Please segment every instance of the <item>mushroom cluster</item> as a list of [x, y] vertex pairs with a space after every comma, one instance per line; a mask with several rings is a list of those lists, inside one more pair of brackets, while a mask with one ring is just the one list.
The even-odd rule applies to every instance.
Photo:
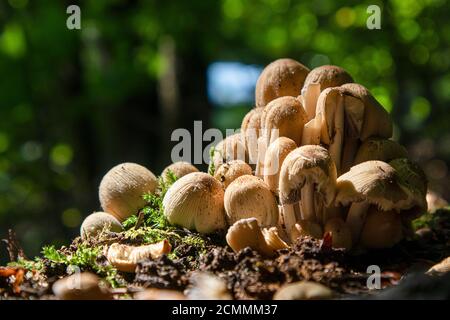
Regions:
[[[311, 70], [293, 59], [279, 59], [268, 65], [258, 79], [255, 92], [256, 107], [249, 111], [243, 119], [240, 133], [228, 137], [218, 144], [219, 154], [215, 154], [212, 160], [218, 170], [215, 177], [219, 178], [225, 191], [224, 204], [227, 225], [231, 226], [227, 236], [228, 243], [235, 251], [245, 244], [267, 255], [271, 252], [264, 242], [264, 233], [270, 229], [283, 244], [293, 243], [300, 236], [308, 235], [317, 238], [329, 237], [333, 247], [346, 249], [363, 248], [385, 248], [393, 246], [410, 233], [410, 221], [427, 210], [426, 198], [427, 184], [423, 171], [409, 160], [406, 149], [393, 139], [393, 125], [389, 114], [365, 87], [354, 82], [352, 76], [339, 66], [326, 65]], [[261, 230], [255, 230], [256, 223]], [[248, 237], [232, 239], [244, 235]]]

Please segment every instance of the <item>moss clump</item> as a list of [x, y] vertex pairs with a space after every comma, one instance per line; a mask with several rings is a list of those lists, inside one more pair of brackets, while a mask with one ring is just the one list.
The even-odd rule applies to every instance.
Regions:
[[209, 162], [208, 169], [208, 173], [212, 176], [214, 176], [216, 168], [215, 167], [214, 160], [213, 162], [214, 156], [216, 151], [214, 146], [212, 146], [209, 151], [210, 160]]

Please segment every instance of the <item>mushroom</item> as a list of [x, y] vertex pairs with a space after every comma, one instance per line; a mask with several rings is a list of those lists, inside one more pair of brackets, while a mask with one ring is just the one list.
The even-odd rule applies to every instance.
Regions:
[[281, 238], [276, 227], [266, 228], [261, 229], [256, 218], [248, 218], [236, 221], [229, 229], [226, 236], [227, 243], [232, 248], [234, 252], [238, 252], [248, 247], [267, 257], [273, 257], [276, 253], [277, 250], [288, 248], [288, 246]]
[[94, 237], [104, 230], [115, 232], [122, 232], [123, 228], [120, 222], [113, 216], [107, 213], [103, 212], [95, 212], [85, 218], [80, 228], [80, 234], [82, 239], [86, 240], [91, 237]]
[[[335, 201], [337, 205], [341, 204], [345, 206], [351, 204], [347, 214], [346, 222], [351, 230], [353, 246], [360, 241], [361, 230], [363, 229], [369, 209], [379, 212], [394, 210], [406, 215], [424, 200], [413, 199], [414, 189], [418, 188], [417, 184], [424, 183], [418, 179], [414, 179], [414, 182], [407, 178], [404, 172], [397, 171], [393, 166], [381, 161], [367, 161], [352, 167], [350, 171], [338, 177], [337, 182], [337, 192]], [[376, 218], [383, 219], [390, 216], [376, 217]], [[409, 183], [405, 183], [406, 179]]]
[[352, 245], [352, 237], [351, 232], [349, 228], [343, 219], [337, 218], [332, 218], [327, 221], [325, 225], [324, 230], [325, 234], [328, 233], [331, 235], [332, 243], [332, 248], [342, 248], [347, 250], [351, 249]]
[[138, 262], [147, 259], [155, 259], [165, 254], [170, 253], [171, 249], [170, 243], [166, 240], [163, 240], [157, 243], [141, 246], [132, 246], [123, 244], [115, 243], [110, 246], [107, 253], [107, 258], [110, 264], [117, 268], [119, 271], [128, 272], [134, 272], [136, 268]]
[[299, 281], [282, 286], [275, 294], [273, 298], [275, 300], [308, 300], [329, 299], [333, 299], [334, 295], [333, 291], [327, 287], [319, 283], [310, 281]]
[[286, 233], [291, 236], [291, 241], [296, 240], [292, 237], [295, 223], [300, 219], [297, 205], [300, 200], [301, 214], [302, 219], [318, 223], [322, 223], [324, 219], [324, 208], [331, 205], [334, 199], [335, 194], [336, 176], [336, 168], [327, 150], [321, 146], [315, 145], [306, 145], [298, 148], [288, 154], [282, 165], [279, 181], [279, 194], [282, 207], [282, 215]]
[[249, 175], [244, 175], [239, 177], [231, 183], [225, 191], [224, 202], [228, 222], [230, 225], [241, 219], [253, 217], [257, 219], [259, 224], [264, 227], [273, 226], [277, 225], [279, 212], [275, 196], [272, 193], [267, 185], [259, 178]]
[[426, 197], [428, 212], [434, 212], [439, 209], [449, 206], [449, 203], [440, 195], [438, 193], [434, 191], [429, 189], [427, 192]]
[[130, 216], [136, 213], [145, 206], [146, 203], [142, 196], [147, 193], [154, 193], [157, 187], [158, 181], [154, 174], [143, 166], [133, 163], [122, 163], [112, 168], [103, 178], [99, 187], [99, 196], [102, 209], [106, 212], [111, 214], [116, 217], [119, 221], [123, 221]]
[[392, 137], [393, 131], [392, 121], [389, 114], [364, 86], [354, 83], [347, 83], [340, 87], [344, 96], [345, 124], [345, 137], [342, 154], [342, 172], [348, 171], [353, 162], [360, 141], [364, 141], [371, 137], [378, 137], [387, 139]]
[[368, 210], [361, 233], [360, 243], [363, 247], [371, 249], [379, 249], [391, 247], [399, 242], [403, 237], [403, 230], [401, 216], [395, 210], [383, 211], [379, 210], [372, 205]]
[[179, 225], [186, 228], [195, 230], [201, 233], [210, 233], [217, 230], [226, 228], [226, 223], [223, 203], [224, 199], [224, 192], [222, 186], [218, 180], [208, 174], [201, 172], [195, 172], [187, 175], [177, 180], [168, 190], [163, 199], [164, 215], [171, 224]]
[[55, 282], [52, 287], [53, 292], [58, 299], [65, 300], [108, 300], [112, 299], [112, 296], [106, 287], [102, 286], [99, 277], [89, 272], [84, 272], [82, 273], [77, 273], [61, 279]]
[[263, 108], [252, 108], [246, 115], [243, 119], [241, 126], [241, 131], [242, 139], [244, 146], [248, 153], [249, 159], [249, 163], [254, 166], [257, 162], [258, 156], [258, 139], [260, 135], [261, 121], [261, 117]]
[[270, 144], [265, 154], [264, 167], [263, 165], [264, 173], [264, 182], [268, 185], [270, 190], [275, 194], [278, 195], [279, 173], [281, 169], [282, 164], [288, 154], [292, 151], [298, 147], [293, 140], [286, 137], [280, 137]]
[[312, 120], [315, 116], [317, 103], [320, 92], [330, 87], [337, 87], [347, 83], [353, 82], [352, 77], [343, 69], [339, 67], [331, 65], [325, 65], [316, 68], [311, 71], [306, 78], [301, 92], [302, 102], [305, 107], [306, 112], [308, 116], [308, 120]]
[[450, 257], [447, 257], [440, 262], [434, 265], [426, 272], [427, 274], [436, 275], [441, 275], [450, 272]]
[[278, 59], [266, 66], [259, 77], [256, 84], [255, 93], [256, 107], [263, 107], [276, 98], [284, 96], [291, 96], [295, 97], [299, 95], [304, 83], [306, 77], [309, 72], [309, 69], [297, 61], [290, 59]]
[[220, 182], [225, 190], [234, 180], [243, 175], [252, 175], [252, 169], [248, 164], [241, 160], [233, 160], [227, 163], [223, 163], [220, 167], [215, 170], [214, 177]]
[[386, 162], [399, 158], [407, 158], [407, 152], [405, 148], [398, 143], [392, 140], [383, 139], [379, 138], [370, 138], [362, 143], [359, 148], [353, 161], [353, 165], [372, 160], [380, 160]]
[[302, 133], [304, 124], [307, 122], [307, 116], [299, 99], [293, 97], [287, 96], [278, 98], [270, 102], [265, 108], [264, 114], [261, 119], [262, 134], [266, 137], [267, 146], [279, 137], [287, 137], [293, 140], [299, 146], [302, 139]]
[[303, 88], [303, 92], [307, 90], [310, 85], [316, 84], [320, 84], [320, 92], [330, 87], [337, 87], [347, 83], [352, 83], [353, 79], [349, 73], [342, 68], [337, 66], [331, 65], [325, 65], [315, 68], [310, 71], [305, 80]]
[[167, 173], [172, 172], [175, 176], [178, 179], [190, 173], [199, 171], [195, 166], [188, 162], [183, 161], [179, 161], [174, 163], [173, 163], [165, 168], [162, 172], [161, 175], [163, 181], [167, 183]]
[[192, 285], [185, 291], [187, 296], [189, 300], [231, 300], [232, 298], [229, 292], [226, 284], [224, 280], [210, 273], [198, 271], [193, 273], [190, 279]]
[[222, 164], [232, 160], [241, 160], [248, 163], [248, 154], [243, 142], [242, 141], [242, 137], [240, 133], [235, 133], [237, 134], [230, 135], [221, 141], [215, 146], [213, 158], [214, 167], [217, 168]]

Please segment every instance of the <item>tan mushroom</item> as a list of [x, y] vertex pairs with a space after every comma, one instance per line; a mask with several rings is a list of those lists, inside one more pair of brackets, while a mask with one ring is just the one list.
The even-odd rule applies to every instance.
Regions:
[[146, 289], [142, 291], [140, 291], [134, 294], [133, 298], [136, 300], [186, 300], [186, 296], [182, 293], [178, 291], [173, 290], [163, 289], [149, 288], [151, 289]]
[[188, 162], [180, 161], [178, 162], [172, 163], [172, 164], [168, 166], [162, 171], [161, 176], [164, 182], [167, 182], [167, 174], [170, 172], [178, 179], [190, 173], [199, 171], [195, 166]]
[[379, 138], [370, 138], [361, 144], [355, 157], [353, 163], [353, 165], [372, 160], [378, 160], [386, 162], [399, 158], [407, 158], [407, 152], [405, 148], [398, 143], [392, 140], [383, 139]]
[[332, 241], [332, 248], [342, 248], [348, 250], [352, 248], [352, 237], [350, 229], [343, 219], [338, 218], [334, 218], [327, 221], [324, 228], [324, 233], [330, 233]]
[[262, 227], [266, 227], [275, 226], [278, 221], [278, 208], [275, 196], [272, 193], [267, 185], [259, 178], [249, 175], [244, 175], [239, 177], [231, 183], [225, 191], [224, 203], [228, 222], [230, 225], [241, 219], [250, 218], [255, 217]]
[[171, 249], [170, 243], [166, 240], [163, 240], [157, 243], [141, 246], [132, 246], [123, 244], [115, 243], [110, 246], [107, 253], [107, 258], [111, 265], [115, 266], [119, 271], [128, 272], [135, 272], [136, 267], [138, 262], [147, 259], [155, 259], [165, 254], [170, 253]]
[[246, 175], [252, 175], [252, 169], [248, 164], [241, 160], [233, 160], [227, 163], [223, 163], [220, 167], [215, 170], [214, 177], [219, 181], [220, 181], [224, 189], [225, 189], [236, 179], [241, 176]]
[[258, 139], [260, 135], [261, 121], [261, 117], [263, 108], [252, 108], [246, 115], [243, 119], [241, 126], [242, 141], [246, 150], [247, 150], [249, 158], [249, 163], [252, 165], [256, 165], [258, 157]]
[[[418, 194], [413, 190], [421, 187], [417, 185], [424, 183], [419, 179], [410, 179], [405, 175], [405, 171], [397, 171], [393, 166], [381, 161], [367, 161], [352, 167], [350, 171], [338, 177], [337, 182], [337, 187], [336, 204], [341, 204], [345, 206], [351, 204], [347, 214], [346, 222], [351, 230], [353, 244], [359, 243], [360, 235], [366, 222], [367, 212], [373, 212], [396, 211], [400, 214], [407, 214], [425, 201], [420, 199], [414, 199], [413, 194]], [[386, 215], [370, 219], [386, 219], [392, 216]], [[374, 247], [365, 241], [364, 245], [370, 247]], [[391, 241], [398, 241], [398, 237], [394, 237]], [[425, 194], [421, 197], [425, 198]]]
[[391, 247], [400, 241], [403, 237], [403, 230], [401, 218], [401, 215], [394, 210], [384, 211], [379, 210], [372, 205], [368, 210], [361, 233], [360, 243], [363, 247], [371, 249], [378, 249]]
[[265, 154], [265, 159], [263, 168], [264, 170], [264, 182], [268, 185], [270, 189], [274, 194], [278, 195], [279, 174], [281, 170], [282, 163], [283, 163], [287, 155], [292, 151], [298, 147], [293, 140], [286, 137], [280, 137], [270, 144]]
[[450, 257], [447, 257], [440, 262], [431, 267], [426, 273], [428, 274], [435, 275], [439, 275], [444, 274], [450, 272]]
[[103, 212], [95, 212], [85, 218], [80, 228], [80, 234], [82, 239], [86, 240], [89, 238], [94, 237], [104, 230], [115, 232], [121, 232], [123, 229], [122, 224], [113, 216], [107, 213]]
[[236, 221], [229, 229], [226, 236], [227, 243], [236, 253], [248, 247], [267, 257], [271, 257], [275, 255], [277, 250], [286, 248], [289, 246], [281, 239], [275, 226], [267, 229], [259, 226], [256, 218], [248, 218]]
[[284, 96], [291, 96], [295, 97], [299, 95], [305, 79], [309, 71], [309, 69], [297, 61], [290, 59], [278, 59], [265, 67], [256, 84], [255, 94], [256, 106], [259, 107], [263, 107], [276, 98]]
[[108, 290], [101, 282], [99, 277], [89, 272], [85, 272], [81, 273], [76, 273], [70, 276], [61, 279], [55, 282], [52, 287], [53, 292], [58, 299], [63, 300], [108, 300], [112, 299], [112, 295]]
[[[287, 234], [291, 236], [295, 223], [300, 219], [297, 205], [300, 200], [301, 212], [301, 218], [313, 222], [322, 223], [324, 219], [324, 209], [333, 203], [335, 194], [336, 178], [336, 168], [327, 150], [321, 146], [315, 145], [307, 145], [300, 147], [289, 153], [282, 165], [279, 181], [280, 199], [284, 224]], [[296, 240], [291, 237], [291, 241]]]
[[353, 79], [349, 73], [342, 68], [337, 66], [331, 65], [324, 65], [313, 69], [307, 76], [304, 83], [303, 91], [306, 91], [310, 85], [315, 84], [320, 84], [320, 92], [330, 87], [337, 87], [347, 83], [352, 83]]
[[223, 229], [226, 227], [225, 215], [223, 201], [224, 203], [224, 192], [222, 186], [218, 180], [208, 174], [200, 172], [195, 172], [187, 175], [177, 180], [168, 190], [163, 199], [164, 215], [170, 223], [203, 233], [210, 233], [216, 230]]
[[112, 168], [103, 178], [100, 184], [99, 191], [99, 195], [100, 201], [103, 211], [111, 214], [121, 221], [136, 213], [145, 206], [146, 203], [142, 196], [147, 193], [154, 193], [158, 182], [156, 177], [151, 171], [140, 165], [133, 163], [123, 163]]

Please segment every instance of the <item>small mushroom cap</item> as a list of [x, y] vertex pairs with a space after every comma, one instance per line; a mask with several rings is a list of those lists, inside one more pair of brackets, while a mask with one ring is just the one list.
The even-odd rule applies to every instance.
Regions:
[[299, 95], [304, 83], [306, 77], [309, 72], [309, 69], [297, 61], [290, 59], [278, 59], [267, 65], [261, 74], [256, 84], [255, 95], [256, 107], [264, 107], [271, 101], [279, 97], [286, 96], [291, 96], [295, 97]]
[[331, 233], [332, 245], [333, 248], [342, 248], [347, 250], [351, 249], [352, 245], [352, 239], [351, 232], [349, 228], [343, 220], [339, 218], [333, 218], [329, 220], [325, 223], [324, 233]]
[[319, 283], [308, 281], [301, 281], [285, 285], [278, 290], [275, 294], [273, 300], [306, 300], [329, 299], [333, 299], [334, 295], [333, 291], [327, 287]]
[[392, 210], [386, 211], [380, 211], [375, 206], [371, 206], [367, 213], [364, 226], [361, 233], [360, 242], [361, 245], [366, 248], [375, 249], [387, 248], [391, 247], [400, 241], [403, 237], [401, 217], [398, 213]]
[[428, 190], [426, 195], [426, 199], [429, 212], [433, 212], [439, 209], [449, 206], [449, 203], [440, 195], [434, 191], [432, 190]]
[[57, 298], [63, 300], [108, 300], [113, 298], [106, 288], [101, 286], [99, 277], [89, 272], [84, 272], [82, 273], [76, 273], [70, 276], [60, 279], [53, 284], [52, 289]]
[[372, 160], [378, 160], [388, 162], [394, 159], [407, 157], [407, 150], [403, 146], [396, 142], [392, 140], [383, 139], [379, 138], [370, 138], [362, 143], [358, 150], [354, 160], [354, 165], [364, 162]]
[[123, 163], [112, 168], [103, 178], [99, 187], [99, 196], [102, 210], [113, 215], [120, 221], [122, 221], [134, 214], [144, 207], [146, 203], [142, 196], [146, 193], [153, 193], [156, 189], [158, 181], [155, 175], [148, 169], [140, 165], [133, 163]]
[[[300, 145], [302, 136], [303, 126], [308, 120], [307, 115], [299, 99], [288, 96], [284, 96], [276, 99], [270, 102], [265, 108], [265, 110], [261, 120], [264, 121], [261, 123], [264, 134], [265, 133], [269, 138], [273, 132], [270, 130], [278, 129], [278, 137], [287, 137], [293, 140], [298, 145]], [[268, 142], [272, 142], [276, 139], [272, 138]]]
[[227, 217], [230, 225], [241, 219], [250, 218], [254, 217], [262, 227], [275, 226], [278, 221], [278, 217], [279, 213], [276, 199], [266, 184], [259, 178], [249, 175], [244, 175], [239, 177], [230, 184], [226, 190], [224, 200]]
[[161, 176], [164, 182], [167, 182], [167, 175], [169, 171], [173, 173], [176, 177], [178, 179], [190, 173], [199, 171], [195, 166], [188, 162], [181, 161], [173, 163], [165, 168], [161, 174]]
[[427, 274], [436, 275], [442, 274], [450, 272], [450, 257], [447, 257], [440, 262], [434, 265], [426, 272]]
[[353, 79], [349, 73], [342, 68], [337, 66], [331, 65], [324, 65], [313, 69], [307, 76], [304, 83], [304, 88], [311, 84], [316, 83], [320, 83], [320, 90], [322, 91], [327, 88], [332, 87], [337, 87], [342, 85], [346, 83], [352, 83]]
[[345, 206], [352, 202], [366, 201], [371, 204], [378, 206], [382, 210], [386, 211], [395, 209], [400, 210], [408, 209], [412, 207], [413, 203], [408, 194], [406, 194], [398, 182], [396, 171], [393, 167], [386, 163], [381, 161], [367, 161], [350, 168], [350, 171], [342, 175], [337, 178], [337, 187], [336, 204], [342, 204]]
[[279, 174], [281, 170], [282, 164], [287, 156], [290, 152], [297, 148], [296, 144], [293, 140], [286, 137], [279, 137], [273, 142], [269, 145], [266, 152], [264, 164], [263, 166], [264, 170], [264, 182], [269, 186], [270, 190], [276, 194], [278, 193]]
[[225, 229], [226, 225], [223, 201], [224, 201], [224, 192], [222, 186], [218, 180], [208, 174], [201, 172], [193, 172], [177, 180], [169, 189], [163, 199], [164, 214], [170, 223], [203, 233], [210, 233], [216, 230]]
[[213, 158], [212, 160], [216, 169], [222, 164], [234, 160], [241, 160], [247, 163], [248, 159], [248, 153], [242, 140], [242, 137], [240, 133], [235, 133], [237, 134], [230, 135], [221, 141], [215, 146]]
[[80, 228], [80, 234], [82, 239], [85, 240], [90, 237], [94, 237], [98, 235], [102, 230], [106, 229], [113, 232], [121, 232], [123, 229], [121, 223], [113, 216], [107, 213], [103, 212], [95, 212], [85, 218]]
[[344, 126], [344, 119], [343, 98], [343, 94], [341, 89], [332, 87], [334, 88], [328, 88], [322, 91], [318, 98], [316, 112], [316, 118], [320, 119], [321, 123], [321, 140], [325, 145], [330, 145], [333, 140], [336, 131], [340, 130], [343, 134]]
[[267, 251], [265, 240], [263, 234], [256, 218], [248, 218], [246, 219], [241, 219], [235, 222], [227, 231], [226, 240], [228, 244], [233, 250], [233, 251], [238, 252], [248, 247], [260, 252], [263, 251], [263, 252]]
[[391, 138], [393, 133], [393, 126], [391, 118], [389, 114], [364, 86], [354, 83], [347, 83], [340, 87], [346, 95], [350, 95], [359, 99], [364, 103], [364, 122], [360, 136], [360, 139], [363, 141], [371, 137]]
[[220, 167], [215, 170], [214, 177], [220, 182], [225, 190], [234, 180], [243, 175], [252, 175], [252, 168], [248, 164], [241, 160], [233, 160], [227, 163], [223, 163]]
[[299, 190], [307, 183], [313, 183], [317, 184], [317, 191], [324, 196], [326, 205], [331, 204], [334, 199], [336, 182], [336, 168], [327, 150], [321, 146], [317, 145], [306, 145], [298, 148], [288, 154], [283, 163], [281, 168], [279, 184], [280, 196], [281, 203], [287, 204], [294, 203], [300, 200], [300, 194]]

